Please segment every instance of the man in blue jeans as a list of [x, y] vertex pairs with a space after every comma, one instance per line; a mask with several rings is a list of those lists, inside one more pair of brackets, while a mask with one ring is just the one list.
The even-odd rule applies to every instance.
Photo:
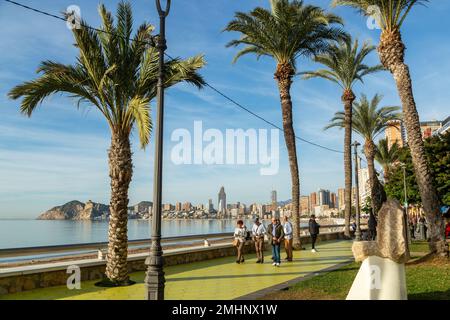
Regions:
[[269, 242], [271, 243], [272, 247], [273, 262], [273, 266], [275, 266], [279, 267], [281, 262], [281, 249], [280, 251], [281, 244], [284, 238], [284, 234], [283, 227], [280, 222], [281, 221], [277, 218], [272, 218], [272, 223], [269, 225], [267, 230]]

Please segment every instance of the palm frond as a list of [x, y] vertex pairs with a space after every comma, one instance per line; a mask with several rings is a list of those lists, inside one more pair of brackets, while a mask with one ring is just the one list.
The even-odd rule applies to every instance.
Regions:
[[341, 18], [333, 14], [328, 13], [317, 6], [305, 5], [303, 1], [297, 0], [292, 1], [286, 0], [272, 0], [270, 10], [258, 7], [248, 13], [236, 12], [233, 20], [229, 22], [224, 31], [240, 33], [240, 37], [229, 42], [226, 47], [237, 47], [243, 45], [243, 49], [238, 52], [233, 61], [234, 63], [241, 57], [248, 54], [254, 54], [259, 58], [263, 56], [273, 57], [278, 63], [283, 64], [290, 63], [294, 68], [296, 59], [301, 56], [311, 57], [328, 51], [330, 45], [335, 41], [347, 39], [348, 35], [341, 29], [343, 22]]
[[364, 16], [381, 14], [380, 15], [379, 19], [376, 19], [381, 29], [390, 31], [399, 30], [413, 7], [417, 5], [425, 5], [429, 0], [332, 0], [332, 6], [349, 6], [354, 8], [360, 12]]
[[358, 40], [353, 41], [349, 38], [336, 44], [331, 45], [326, 53], [314, 56], [314, 61], [324, 66], [326, 68], [315, 71], [309, 71], [301, 73], [304, 79], [308, 79], [316, 77], [320, 77], [338, 84], [343, 90], [351, 90], [355, 82], [359, 81], [363, 83], [363, 78], [368, 75], [385, 69], [381, 65], [373, 66], [367, 66], [364, 62], [368, 55], [374, 51], [376, 48], [365, 41], [360, 47]]
[[[65, 65], [50, 61], [43, 61], [37, 71], [38, 75], [36, 79], [22, 83], [12, 89], [9, 93], [9, 97], [13, 99], [22, 99], [20, 109], [22, 113], [31, 116], [35, 109], [48, 97], [56, 93], [62, 93], [78, 99], [78, 104], [87, 103], [96, 107], [105, 117], [112, 130], [119, 128], [122, 132], [131, 133], [134, 124], [137, 125], [142, 147], [148, 143], [151, 126], [149, 107], [151, 100], [155, 98], [158, 75], [158, 51], [149, 45], [154, 27], [146, 22], [139, 26], [133, 36], [133, 19], [131, 5], [126, 2], [119, 2], [115, 20], [105, 6], [100, 5], [98, 9], [102, 24], [100, 29], [107, 32], [98, 31], [87, 26], [86, 22], [82, 21], [80, 29], [74, 29], [75, 46], [78, 50], [78, 56], [74, 65]], [[198, 55], [185, 60], [179, 59], [170, 60], [165, 63], [164, 71], [166, 79], [164, 86], [168, 88], [180, 82], [188, 82], [201, 89], [205, 82], [198, 72], [205, 65], [204, 56]]]

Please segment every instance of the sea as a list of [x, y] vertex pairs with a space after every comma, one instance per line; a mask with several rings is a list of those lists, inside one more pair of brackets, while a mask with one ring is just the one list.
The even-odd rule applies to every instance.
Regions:
[[[0, 220], [0, 249], [44, 246], [88, 243], [97, 242], [107, 242], [108, 226], [108, 221], [82, 221], [60, 220]], [[170, 237], [188, 235], [197, 235], [218, 233], [233, 232], [235, 226], [236, 220], [218, 219], [182, 219], [178, 220], [162, 220], [162, 237]], [[128, 222], [128, 236], [130, 240], [149, 239], [151, 234], [151, 222], [147, 220], [139, 220], [135, 219]], [[245, 224], [249, 229], [254, 224], [251, 220], [246, 220]], [[269, 221], [263, 222], [267, 226]]]

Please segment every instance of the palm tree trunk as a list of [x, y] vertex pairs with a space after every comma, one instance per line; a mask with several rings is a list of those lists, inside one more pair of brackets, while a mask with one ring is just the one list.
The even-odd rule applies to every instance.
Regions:
[[293, 127], [292, 110], [292, 102], [290, 94], [290, 90], [292, 82], [292, 77], [294, 74], [294, 70], [290, 64], [278, 64], [275, 77], [278, 83], [281, 103], [283, 123], [283, 127], [286, 146], [288, 151], [288, 155], [291, 175], [292, 193], [291, 215], [293, 224], [293, 245], [294, 249], [301, 249], [300, 228], [300, 204], [299, 199], [300, 191], [299, 174], [296, 150], [296, 139]]
[[127, 224], [128, 220], [128, 191], [132, 176], [132, 157], [129, 136], [119, 132], [112, 132], [111, 145], [108, 153], [109, 157], [109, 165], [111, 184], [110, 217], [108, 235], [109, 240], [107, 258], [106, 275], [109, 280], [115, 284], [127, 284], [128, 280], [127, 255], [128, 253]]
[[[375, 168], [375, 162], [374, 162], [376, 150], [376, 146], [372, 140], [366, 140], [365, 145], [365, 153], [367, 161], [369, 174], [369, 180], [371, 197], [372, 209], [374, 215], [376, 216], [381, 208], [383, 203], [387, 200], [386, 194], [383, 187], [379, 181]], [[361, 183], [365, 183], [363, 180]]]
[[345, 124], [344, 153], [344, 162], [345, 184], [344, 200], [345, 208], [345, 216], [344, 214], [345, 224], [344, 235], [350, 239], [350, 224], [352, 204], [352, 162], [351, 155], [352, 133], [352, 109], [353, 103], [356, 98], [352, 90], [345, 90], [342, 96], [342, 100], [344, 104], [344, 120]]
[[420, 126], [419, 116], [417, 111], [412, 88], [412, 83], [408, 67], [404, 62], [404, 53], [405, 47], [402, 41], [399, 30], [392, 31], [384, 31], [381, 35], [380, 45], [378, 50], [382, 64], [391, 72], [395, 80], [400, 98], [402, 103], [404, 120], [408, 137], [408, 143], [410, 148], [417, 181], [421, 197], [423, 207], [429, 223], [430, 249], [434, 252], [444, 253], [449, 250], [445, 243], [444, 222], [440, 213], [439, 200], [428, 163], [425, 154], [423, 141]]

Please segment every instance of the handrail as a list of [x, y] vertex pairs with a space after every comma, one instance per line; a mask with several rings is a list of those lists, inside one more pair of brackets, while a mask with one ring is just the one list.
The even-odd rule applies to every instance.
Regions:
[[[18, 257], [45, 254], [65, 253], [70, 252], [95, 250], [104, 249], [108, 247], [108, 242], [96, 242], [94, 243], [68, 244], [60, 245], [29, 247], [10, 248], [0, 249], [0, 258]], [[231, 231], [226, 233], [219, 233], [200, 235], [191, 235], [167, 237], [162, 238], [162, 243], [168, 243], [180, 241], [185, 242], [191, 240], [195, 240], [199, 241], [207, 239], [232, 237], [233, 233]], [[141, 246], [146, 245], [150, 246], [151, 239], [128, 240], [129, 247]], [[340, 228], [346, 225], [341, 224], [339, 225], [322, 225], [321, 229], [330, 228]], [[300, 227], [300, 230], [307, 230], [309, 227]]]

